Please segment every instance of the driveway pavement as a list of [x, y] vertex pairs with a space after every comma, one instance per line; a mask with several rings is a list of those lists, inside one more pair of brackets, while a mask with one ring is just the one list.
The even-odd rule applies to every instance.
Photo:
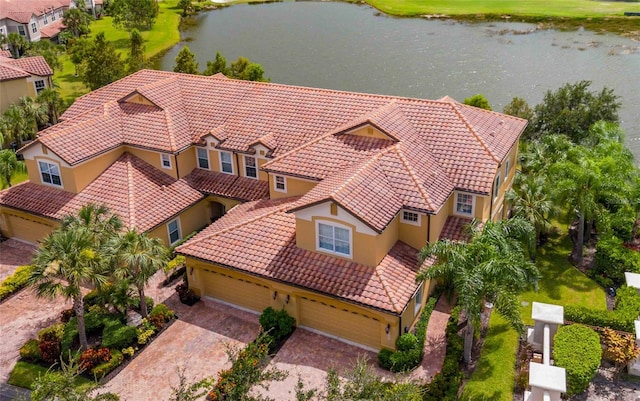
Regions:
[[30, 263], [32, 255], [36, 248], [34, 245], [29, 244], [12, 239], [9, 239], [0, 243], [0, 283], [7, 277], [13, 274], [16, 268]]

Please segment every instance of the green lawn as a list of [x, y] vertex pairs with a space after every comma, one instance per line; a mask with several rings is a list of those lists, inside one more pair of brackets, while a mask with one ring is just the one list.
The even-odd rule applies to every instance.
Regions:
[[[521, 308], [521, 316], [526, 325], [532, 325], [531, 312], [531, 303], [535, 301], [563, 305], [580, 305], [597, 309], [606, 309], [606, 298], [604, 290], [568, 262], [567, 258], [571, 251], [571, 242], [567, 234], [567, 226], [555, 222], [552, 234], [548, 243], [538, 253], [537, 264], [542, 276], [539, 282], [539, 292], [530, 291], [522, 294], [519, 299], [527, 305]], [[518, 339], [517, 332], [508, 326], [497, 313], [492, 313], [485, 341], [478, 364], [464, 390], [463, 399], [474, 400], [512, 400]]]
[[[159, 16], [151, 30], [140, 32], [145, 40], [145, 56], [150, 59], [159, 55], [171, 48], [181, 39], [178, 28], [182, 12], [177, 7], [177, 0], [167, 0], [159, 2], [160, 8]], [[62, 71], [56, 71], [54, 75], [54, 82], [58, 85], [61, 96], [69, 104], [79, 96], [89, 92], [88, 88], [81, 82], [80, 78], [75, 76], [75, 67], [65, 54], [62, 58], [64, 66]], [[123, 59], [128, 55], [129, 43], [129, 35], [127, 31], [113, 26], [111, 17], [106, 17], [92, 22], [90, 37], [94, 37], [97, 33], [104, 32], [107, 40], [113, 43]]]
[[[18, 361], [9, 376], [8, 383], [15, 386], [30, 389], [33, 382], [36, 378], [47, 373], [48, 369], [42, 366], [22, 361]], [[77, 386], [83, 386], [92, 384], [94, 382], [82, 376], [78, 376], [75, 380]]]
[[553, 1], [539, 0], [490, 0], [486, 1], [464, 0], [367, 0], [368, 3], [384, 12], [389, 14], [410, 16], [428, 14], [469, 15], [480, 14], [529, 16], [534, 17], [571, 17], [575, 18], [594, 17], [600, 17], [614, 15], [622, 15], [626, 11], [640, 11], [640, 2], [604, 1], [576, 0], [557, 0]]

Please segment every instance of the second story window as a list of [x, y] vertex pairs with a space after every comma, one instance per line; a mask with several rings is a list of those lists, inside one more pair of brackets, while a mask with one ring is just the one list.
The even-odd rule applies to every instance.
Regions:
[[170, 221], [167, 225], [167, 227], [170, 245], [175, 243], [179, 240], [181, 239], [181, 235], [180, 228], [179, 219], [177, 219]]
[[42, 180], [43, 183], [56, 186], [62, 187], [62, 184], [60, 172], [58, 165], [42, 161], [38, 162]]
[[247, 156], [244, 157], [245, 163], [245, 175], [248, 177], [253, 178], [257, 178], [257, 174], [256, 161], [255, 157]]
[[45, 84], [44, 80], [36, 80], [38, 81], [34, 81], [34, 84], [37, 95], [38, 94], [45, 89]]
[[495, 179], [494, 192], [494, 198], [496, 198], [499, 196], [501, 181], [501, 177], [499, 173], [498, 173]]
[[46, 12], [44, 15], [43, 21], [46, 26], [48, 23], [48, 18]]
[[31, 23], [31, 27], [32, 33], [37, 33], [37, 25], [34, 21], [34, 23]]
[[52, 17], [52, 21], [55, 21], [56, 19], [55, 11], [54, 13], [53, 10], [51, 15]]
[[412, 224], [419, 225], [420, 223], [419, 214], [415, 212], [406, 211], [402, 211], [402, 222]]
[[18, 31], [19, 35], [24, 36], [22, 37], [26, 36], [26, 34], [25, 27], [22, 25], [18, 25]]
[[504, 180], [506, 181], [508, 179], [510, 167], [510, 163], [509, 160], [506, 160], [505, 167], [505, 175]]
[[274, 189], [277, 191], [282, 192], [286, 192], [286, 180], [284, 176], [275, 175], [274, 180]]
[[345, 256], [351, 257], [351, 229], [332, 224], [317, 222], [317, 249]]
[[198, 167], [202, 169], [209, 169], [209, 163], [208, 150], [205, 148], [196, 148], [197, 149]]
[[457, 193], [456, 196], [455, 210], [456, 214], [466, 215], [471, 216], [473, 213], [473, 195], [461, 193]]
[[220, 152], [220, 156], [221, 170], [224, 173], [233, 174], [233, 168], [232, 157], [231, 153], [227, 152]]
[[171, 159], [169, 154], [163, 154], [165, 153], [161, 154], [161, 163], [162, 167], [167, 169], [171, 169]]

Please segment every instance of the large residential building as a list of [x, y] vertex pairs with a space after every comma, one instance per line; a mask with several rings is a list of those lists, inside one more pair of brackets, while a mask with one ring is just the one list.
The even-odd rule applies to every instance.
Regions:
[[200, 296], [214, 298], [248, 310], [260, 311], [269, 306], [286, 309], [301, 326], [373, 349], [394, 348], [396, 338], [414, 325], [432, 285], [414, 282], [419, 267], [418, 252], [425, 244], [443, 238], [461, 239], [463, 227], [472, 220], [501, 219], [506, 213], [504, 194], [513, 181], [518, 139], [526, 125], [525, 120], [460, 104], [447, 97], [435, 101], [233, 80], [219, 74], [211, 77], [144, 70], [79, 98], [62, 116], [62, 122], [39, 133], [37, 140], [20, 150], [28, 167], [29, 181], [0, 192], [0, 227], [4, 235], [35, 243], [59, 224], [60, 219], [88, 202], [103, 203], [122, 218], [125, 224], [174, 244], [195, 230], [204, 229], [176, 249], [186, 258], [189, 287]]
[[75, 0], [0, 0], [0, 35], [7, 35], [11, 33], [18, 33], [30, 42], [35, 42], [41, 39], [55, 39], [59, 33], [65, 27], [62, 23], [62, 19], [64, 11], [71, 7], [75, 7]]
[[42, 56], [26, 57], [18, 59], [13, 59], [0, 53], [0, 114], [7, 110], [10, 105], [18, 102], [20, 98], [28, 96], [36, 97], [42, 90], [53, 87], [52, 77], [54, 73], [46, 61]]

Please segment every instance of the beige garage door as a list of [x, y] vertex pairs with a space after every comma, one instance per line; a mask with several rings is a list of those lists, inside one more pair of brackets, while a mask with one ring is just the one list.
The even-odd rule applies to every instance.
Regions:
[[368, 316], [348, 310], [338, 308], [320, 301], [304, 297], [300, 297], [300, 325], [313, 329], [379, 350], [381, 345], [380, 330], [380, 321], [372, 317]]
[[44, 239], [48, 234], [52, 232], [53, 227], [31, 220], [14, 215], [7, 215], [8, 223], [11, 229], [12, 237], [35, 244], [40, 240]]
[[203, 280], [203, 295], [218, 299], [236, 305], [260, 312], [270, 305], [270, 291], [268, 287], [249, 280], [238, 279], [224, 274], [205, 269]]

